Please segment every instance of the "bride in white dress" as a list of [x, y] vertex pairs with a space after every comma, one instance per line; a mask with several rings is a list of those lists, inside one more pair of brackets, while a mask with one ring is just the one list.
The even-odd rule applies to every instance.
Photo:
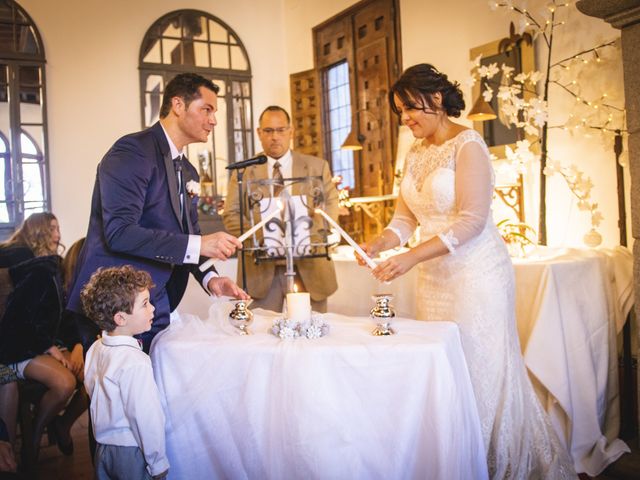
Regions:
[[493, 194], [494, 176], [487, 147], [478, 133], [451, 121], [448, 117], [458, 117], [464, 108], [464, 101], [457, 83], [452, 83], [431, 65], [421, 64], [407, 69], [390, 90], [391, 107], [417, 139], [406, 158], [404, 175], [394, 217], [380, 236], [361, 246], [372, 257], [380, 252], [404, 244], [419, 225], [422, 243], [405, 253], [394, 256], [378, 266], [372, 273], [380, 280], [392, 280], [415, 266], [419, 269], [418, 318], [423, 320], [452, 321], [458, 323], [478, 407], [490, 476], [494, 479], [560, 479], [576, 477], [570, 458], [554, 432], [532, 388], [521, 355], [515, 320], [514, 289], [514, 272], [506, 247], [492, 219], [490, 208]]

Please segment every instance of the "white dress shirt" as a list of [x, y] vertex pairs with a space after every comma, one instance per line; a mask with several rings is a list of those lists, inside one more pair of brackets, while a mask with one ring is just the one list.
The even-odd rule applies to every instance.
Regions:
[[90, 397], [90, 412], [96, 440], [99, 444], [121, 446], [137, 446], [142, 450], [150, 475], [158, 475], [170, 467], [165, 451], [165, 418], [160, 401], [159, 393], [154, 380], [151, 361], [148, 355], [143, 352], [137, 340], [130, 336], [124, 335], [110, 336], [103, 331], [102, 338], [93, 343], [86, 356], [84, 385]]
[[[188, 244], [183, 263], [197, 264], [199, 260], [199, 255], [201, 244], [201, 237], [198, 235], [189, 235]], [[186, 152], [184, 148], [182, 152], [177, 149], [177, 148], [162, 125], [160, 123], [169, 145], [172, 159], [176, 158], [180, 155], [184, 155], [186, 159]], [[188, 202], [186, 198], [184, 202]], [[189, 215], [188, 211], [186, 215]]]

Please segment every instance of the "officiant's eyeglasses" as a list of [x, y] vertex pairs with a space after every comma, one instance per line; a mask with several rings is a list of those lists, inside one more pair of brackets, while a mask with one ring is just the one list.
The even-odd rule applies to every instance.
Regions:
[[282, 135], [289, 131], [290, 127], [291, 126], [286, 126], [288, 127], [270, 128], [264, 128], [260, 129], [263, 133], [267, 135], [271, 135], [275, 134]]

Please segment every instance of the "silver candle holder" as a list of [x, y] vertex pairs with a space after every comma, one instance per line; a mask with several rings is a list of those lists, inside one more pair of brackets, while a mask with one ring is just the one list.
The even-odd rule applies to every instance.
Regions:
[[375, 336], [386, 336], [395, 334], [395, 331], [391, 327], [391, 322], [395, 316], [395, 312], [389, 302], [393, 299], [393, 294], [377, 294], [372, 296], [372, 298], [375, 302], [375, 306], [370, 310], [370, 318], [377, 324], [372, 333]]
[[251, 303], [252, 299], [247, 300], [232, 300], [234, 303], [234, 307], [229, 314], [229, 321], [234, 327], [238, 329], [240, 335], [251, 335], [252, 333], [248, 328], [253, 321], [253, 313], [248, 309], [248, 305]]

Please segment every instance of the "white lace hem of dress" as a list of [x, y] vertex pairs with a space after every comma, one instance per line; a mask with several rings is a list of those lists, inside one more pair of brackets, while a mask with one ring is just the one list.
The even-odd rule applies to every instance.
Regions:
[[437, 234], [438, 238], [443, 242], [451, 254], [454, 254], [456, 249], [455, 246], [459, 245], [459, 240], [455, 236], [452, 230], [449, 230], [446, 234], [440, 233]]

